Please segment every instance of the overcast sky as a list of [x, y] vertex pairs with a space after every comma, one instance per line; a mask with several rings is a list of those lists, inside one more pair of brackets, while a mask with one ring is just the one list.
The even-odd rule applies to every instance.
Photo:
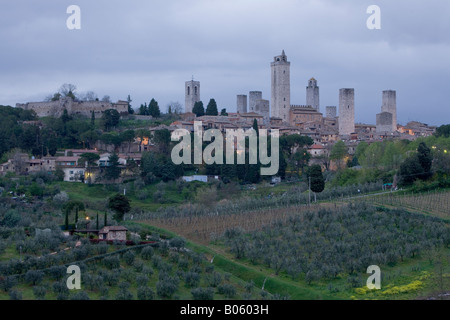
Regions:
[[[284, 49], [291, 64], [291, 104], [305, 104], [307, 80], [314, 76], [319, 82], [321, 112], [328, 105], [338, 105], [339, 88], [355, 88], [356, 122], [375, 124], [376, 114], [381, 112], [382, 90], [397, 90], [398, 121], [402, 124], [412, 120], [438, 125], [450, 123], [450, 0], [409, 1], [405, 0], [345, 0], [174, 0], [154, 1], [70, 0], [10, 1], [0, 0], [0, 104], [11, 105], [32, 101], [40, 101], [66, 83], [76, 84], [79, 93], [93, 91], [101, 98], [107, 94], [115, 101], [131, 95], [133, 108], [155, 97], [164, 112], [169, 101], [178, 101], [184, 105], [184, 83], [193, 77], [201, 83], [201, 98], [206, 106], [210, 98], [215, 98], [220, 108], [236, 111], [236, 95], [262, 90], [264, 99], [270, 100], [270, 61]], [[81, 30], [70, 30], [66, 27], [67, 7], [74, 4], [81, 8]], [[370, 15], [365, 12], [370, 5], [378, 5], [381, 9], [381, 30], [369, 30], [365, 24]]]

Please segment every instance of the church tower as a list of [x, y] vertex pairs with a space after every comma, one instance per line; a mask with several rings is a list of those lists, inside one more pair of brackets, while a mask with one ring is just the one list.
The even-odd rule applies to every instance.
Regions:
[[319, 97], [319, 88], [317, 85], [317, 81], [315, 78], [311, 78], [308, 83], [308, 85], [306, 89], [306, 105], [312, 106], [316, 111], [320, 112]]
[[289, 114], [290, 116], [290, 62], [288, 62], [284, 50], [283, 50], [281, 55], [274, 57], [274, 60], [271, 64], [271, 116], [281, 118], [285, 122], [289, 123], [290, 121]]
[[196, 102], [200, 101], [200, 83], [199, 81], [195, 81], [192, 79], [191, 81], [187, 81], [185, 84], [185, 113], [192, 112], [192, 110]]

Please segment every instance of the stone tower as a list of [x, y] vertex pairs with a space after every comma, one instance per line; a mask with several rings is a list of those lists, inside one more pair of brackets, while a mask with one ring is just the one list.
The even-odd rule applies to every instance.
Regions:
[[309, 105], [313, 107], [316, 111], [320, 112], [319, 97], [319, 88], [317, 85], [317, 81], [314, 77], [309, 80], [308, 86], [306, 88], [306, 105]]
[[247, 95], [237, 95], [237, 112], [240, 113], [247, 113]]
[[200, 101], [200, 82], [198, 81], [190, 80], [192, 81], [187, 81], [185, 84], [185, 113], [192, 112], [192, 110], [196, 102]]
[[281, 118], [285, 122], [289, 123], [290, 121], [289, 117], [290, 113], [290, 62], [288, 62], [284, 50], [283, 50], [281, 55], [274, 57], [274, 60], [271, 64], [271, 111], [272, 117], [276, 117]]
[[262, 92], [260, 91], [250, 91], [249, 94], [249, 108], [248, 112], [256, 112], [256, 104], [258, 100], [262, 100]]
[[265, 124], [269, 123], [270, 119], [270, 110], [269, 101], [267, 100], [261, 99], [256, 101], [255, 112], [263, 116], [264, 118], [263, 120]]
[[335, 119], [337, 115], [337, 107], [335, 106], [327, 106], [326, 109], [326, 118]]
[[354, 93], [354, 89], [344, 88], [346, 89], [340, 89], [339, 98], [339, 135], [349, 135], [355, 131], [355, 116]]
[[392, 114], [392, 132], [398, 131], [397, 130], [397, 121], [396, 100], [396, 91], [392, 90], [385, 90], [387, 91], [383, 91], [382, 100], [382, 104], [381, 111], [382, 113], [387, 112]]

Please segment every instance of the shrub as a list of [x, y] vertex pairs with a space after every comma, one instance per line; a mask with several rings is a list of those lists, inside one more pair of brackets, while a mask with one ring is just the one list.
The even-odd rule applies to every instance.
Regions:
[[16, 281], [15, 277], [8, 276], [6, 277], [0, 277], [0, 287], [3, 291], [7, 292], [17, 284], [17, 279]]
[[154, 270], [150, 267], [146, 266], [144, 266], [142, 270], [142, 273], [149, 276], [150, 277], [154, 274]]
[[214, 298], [214, 289], [212, 288], [195, 288], [197, 289], [193, 289], [191, 292], [192, 295], [194, 300], [213, 300]]
[[161, 279], [156, 283], [156, 287], [158, 296], [162, 298], [171, 298], [173, 294], [177, 291], [179, 282], [178, 279], [165, 275], [163, 275]]
[[116, 256], [109, 256], [111, 257], [106, 257], [103, 261], [104, 265], [109, 269], [118, 269], [120, 266], [120, 261], [118, 257]]
[[103, 274], [103, 279], [109, 286], [113, 286], [117, 284], [119, 280], [120, 276], [120, 273], [116, 271], [112, 272], [107, 272]]
[[217, 272], [214, 272], [213, 274], [208, 277], [208, 282], [211, 287], [216, 287], [220, 285], [221, 284], [223, 279], [221, 274]]
[[141, 286], [146, 286], [149, 280], [148, 276], [144, 274], [141, 274], [136, 276], [136, 283]]
[[218, 293], [223, 295], [227, 298], [232, 298], [236, 295], [236, 291], [235, 287], [230, 284], [223, 284], [218, 286]]
[[90, 299], [88, 295], [85, 291], [78, 291], [78, 292], [71, 296], [70, 300], [74, 300], [81, 301], [90, 300]]
[[47, 292], [46, 288], [42, 286], [34, 286], [33, 289], [33, 293], [37, 300], [44, 300]]
[[50, 275], [54, 280], [58, 280], [62, 278], [66, 275], [68, 269], [63, 266], [53, 266], [49, 268], [48, 272]]
[[14, 290], [10, 290], [9, 292], [9, 296], [10, 300], [22, 300], [22, 293], [20, 291]]
[[133, 263], [135, 259], [135, 254], [131, 251], [127, 251], [123, 256], [124, 259], [127, 265], [131, 266]]
[[184, 248], [186, 244], [186, 240], [184, 238], [178, 237], [174, 237], [176, 238], [172, 238], [169, 242], [169, 245], [170, 247], [179, 249]]
[[152, 258], [154, 254], [154, 249], [150, 246], [148, 246], [141, 250], [141, 256], [144, 260], [148, 260], [152, 259]]
[[133, 300], [133, 294], [127, 289], [123, 289], [119, 290], [115, 298], [117, 299], [115, 300]]
[[25, 281], [30, 284], [34, 286], [38, 284], [42, 281], [44, 277], [44, 273], [42, 271], [30, 270], [25, 274]]
[[137, 296], [139, 300], [153, 300], [155, 296], [155, 294], [151, 288], [144, 286], [139, 286], [137, 292]]
[[186, 272], [184, 277], [185, 283], [187, 287], [196, 287], [199, 285], [200, 281], [200, 276], [198, 273], [194, 272]]

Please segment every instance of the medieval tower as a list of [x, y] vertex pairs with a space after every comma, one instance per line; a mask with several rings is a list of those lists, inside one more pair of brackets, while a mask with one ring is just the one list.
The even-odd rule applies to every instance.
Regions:
[[346, 89], [340, 89], [339, 96], [339, 135], [349, 135], [355, 132], [355, 116], [354, 93], [354, 89], [344, 88]]
[[249, 94], [249, 107], [248, 112], [256, 112], [256, 105], [257, 101], [262, 99], [262, 92], [260, 91], [250, 91]]
[[288, 62], [284, 50], [283, 50], [281, 55], [274, 57], [274, 60], [271, 64], [271, 113], [272, 117], [276, 117], [281, 118], [285, 122], [289, 123], [290, 121], [289, 117], [290, 113], [290, 62]]
[[337, 116], [337, 110], [336, 106], [327, 106], [326, 109], [326, 118], [333, 119], [335, 119]]
[[237, 95], [237, 112], [240, 113], [247, 113], [247, 95]]
[[382, 105], [381, 109], [382, 113], [387, 112], [392, 114], [392, 132], [398, 131], [397, 130], [397, 120], [396, 99], [396, 91], [392, 90], [387, 90], [382, 92]]
[[192, 81], [187, 81], [185, 84], [185, 113], [192, 112], [192, 110], [196, 102], [200, 101], [200, 82], [198, 81], [190, 80]]
[[306, 88], [306, 105], [308, 105], [315, 109], [316, 111], [320, 112], [319, 97], [319, 88], [317, 85], [317, 80], [313, 78], [312, 77], [309, 81], [308, 85]]

